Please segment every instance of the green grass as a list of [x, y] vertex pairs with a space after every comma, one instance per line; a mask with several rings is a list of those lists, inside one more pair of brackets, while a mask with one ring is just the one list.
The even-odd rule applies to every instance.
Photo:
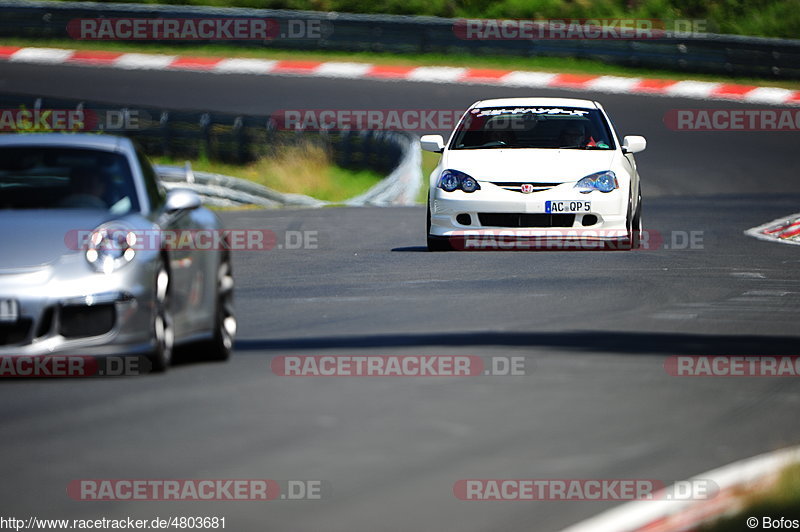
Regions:
[[[262, 158], [251, 164], [242, 166], [199, 159], [190, 161], [194, 170], [221, 174], [244, 179], [269, 187], [280, 192], [304, 194], [324, 201], [341, 202], [364, 192], [374, 185], [384, 177], [370, 170], [355, 171], [342, 168], [334, 165], [328, 152], [316, 144], [310, 143], [299, 146], [288, 146], [277, 150], [275, 156]], [[183, 166], [186, 160], [161, 157], [153, 157], [153, 162], [157, 164]]]
[[441, 156], [442, 155], [430, 152], [422, 150], [422, 186], [417, 197], [417, 202], [423, 204], [427, 203], [428, 186], [428, 179], [431, 173], [435, 168], [437, 166]]
[[714, 523], [700, 528], [698, 532], [737, 532], [748, 529], [746, 522], [748, 518], [753, 517], [757, 518], [759, 522], [757, 529], [762, 531], [762, 518], [766, 516], [776, 520], [782, 517], [789, 520], [800, 520], [800, 465], [795, 465], [784, 470], [775, 486], [764, 493], [753, 494], [749, 495], [747, 507], [741, 511], [731, 516], [723, 518]]
[[146, 0], [121, 0], [126, 2], [189, 5], [208, 5], [220, 7], [240, 7], [347, 12], [359, 13], [414, 15], [428, 15], [446, 17], [554, 19], [607, 18], [652, 18], [665, 20], [686, 19], [703, 19], [709, 21], [709, 30], [717, 32], [774, 37], [795, 38], [800, 24], [800, 0]]
[[65, 39], [49, 40], [37, 40], [14, 38], [2, 38], [0, 45], [11, 46], [30, 46], [127, 52], [156, 53], [179, 55], [321, 61], [344, 61], [406, 66], [446, 66], [537, 71], [563, 73], [608, 75], [665, 79], [683, 79], [688, 78], [701, 81], [720, 81], [752, 85], [765, 85], [800, 90], [800, 81], [775, 80], [749, 77], [725, 76], [706, 74], [688, 74], [684, 72], [620, 66], [586, 59], [544, 57], [488, 56], [475, 56], [467, 54], [401, 54], [366, 52], [303, 51], [270, 48], [238, 47], [227, 45], [173, 45], [120, 42], [88, 42]]
[[[320, 179], [314, 184], [303, 183], [287, 186], [282, 164], [274, 161], [262, 161], [255, 164], [244, 166], [214, 162], [204, 159], [190, 160], [193, 170], [221, 174], [244, 179], [261, 184], [282, 192], [301, 193], [326, 201], [341, 202], [366, 191], [384, 177], [372, 171], [353, 171], [338, 167], [329, 162], [323, 172], [319, 172], [319, 167], [315, 164], [312, 169]], [[428, 177], [438, 163], [440, 155], [422, 151], [422, 185], [416, 199], [417, 203], [425, 204], [427, 200], [428, 184]], [[182, 166], [186, 163], [185, 159], [174, 159], [166, 157], [153, 157], [152, 162], [156, 164]]]

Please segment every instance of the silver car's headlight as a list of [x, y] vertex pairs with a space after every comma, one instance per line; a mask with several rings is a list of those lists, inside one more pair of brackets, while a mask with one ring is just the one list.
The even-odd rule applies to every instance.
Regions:
[[88, 263], [98, 272], [109, 274], [131, 262], [136, 254], [135, 247], [138, 240], [135, 232], [119, 224], [110, 223], [100, 226], [89, 235], [86, 245], [85, 257]]
[[448, 192], [452, 192], [458, 189], [460, 189], [467, 193], [471, 193], [481, 188], [478, 182], [472, 177], [463, 172], [456, 170], [447, 169], [443, 171], [439, 179], [438, 187]]
[[606, 193], [619, 188], [618, 180], [614, 172], [609, 170], [595, 173], [587, 176], [581, 179], [575, 184], [575, 188], [578, 188], [581, 193], [588, 193], [594, 190]]

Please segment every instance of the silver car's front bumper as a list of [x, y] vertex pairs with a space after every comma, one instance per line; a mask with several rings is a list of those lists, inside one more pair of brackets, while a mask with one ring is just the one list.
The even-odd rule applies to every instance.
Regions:
[[137, 268], [126, 268], [109, 275], [87, 271], [85, 265], [77, 263], [71, 265], [49, 266], [14, 271], [0, 270], [0, 299], [14, 299], [17, 303], [19, 314], [17, 321], [0, 323], [0, 356], [31, 356], [59, 354], [96, 356], [146, 353], [156, 346], [152, 337], [152, 320], [154, 306], [152, 284], [154, 273], [149, 265], [141, 265]]

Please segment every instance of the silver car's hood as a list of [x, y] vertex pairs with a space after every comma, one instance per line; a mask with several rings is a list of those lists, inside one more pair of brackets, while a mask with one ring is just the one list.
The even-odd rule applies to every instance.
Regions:
[[112, 214], [99, 210], [77, 209], [50, 209], [46, 210], [0, 210], [0, 271], [7, 270], [32, 269], [52, 264], [65, 255], [79, 253], [76, 245], [78, 232], [92, 230], [104, 222], [114, 218]]

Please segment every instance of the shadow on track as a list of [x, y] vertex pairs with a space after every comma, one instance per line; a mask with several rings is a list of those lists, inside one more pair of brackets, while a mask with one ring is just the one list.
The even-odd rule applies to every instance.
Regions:
[[800, 338], [788, 336], [765, 336], [705, 335], [672, 333], [568, 331], [551, 333], [483, 332], [449, 333], [393, 334], [366, 336], [320, 337], [288, 339], [241, 339], [236, 341], [235, 351], [284, 350], [307, 350], [363, 348], [423, 347], [431, 346], [462, 347], [490, 346], [541, 347], [576, 351], [666, 355], [720, 355], [757, 356], [800, 355]]
[[400, 247], [391, 249], [392, 252], [428, 252], [428, 248], [425, 246], [411, 246], [409, 247]]

